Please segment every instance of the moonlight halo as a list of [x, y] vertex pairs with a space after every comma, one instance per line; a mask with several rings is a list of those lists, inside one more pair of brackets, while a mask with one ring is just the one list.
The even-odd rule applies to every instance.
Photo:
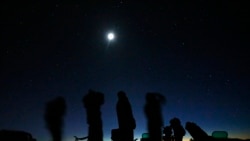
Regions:
[[115, 36], [113, 32], [109, 32], [107, 35], [107, 39], [110, 41], [114, 40]]

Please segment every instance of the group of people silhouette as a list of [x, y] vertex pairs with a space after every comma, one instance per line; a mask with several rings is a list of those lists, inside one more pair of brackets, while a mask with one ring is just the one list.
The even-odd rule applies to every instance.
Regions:
[[[83, 105], [86, 110], [87, 121], [88, 127], [88, 137], [79, 138], [75, 136], [75, 140], [89, 139], [87, 141], [103, 141], [103, 136], [101, 112], [101, 107], [104, 103], [104, 94], [100, 92], [92, 91], [94, 90], [89, 90], [89, 92], [83, 97], [82, 101]], [[134, 130], [136, 127], [136, 122], [134, 118], [132, 110], [131, 105], [125, 92], [121, 91], [117, 93], [118, 101], [116, 105], [116, 110], [118, 122], [118, 129], [114, 129], [110, 132], [112, 133], [111, 138], [114, 141], [134, 141]], [[162, 137], [162, 131], [163, 121], [161, 113], [161, 104], [165, 103], [165, 98], [161, 94], [155, 93], [148, 93], [146, 96], [146, 104], [144, 110], [146, 116], [148, 120], [148, 130], [151, 138], [155, 141], [161, 141]], [[44, 116], [47, 125], [47, 129], [50, 131], [53, 141], [62, 141], [62, 135], [63, 117], [66, 110], [66, 106], [65, 101], [63, 97], [59, 97], [48, 102], [46, 106], [46, 110]]]
[[[188, 121], [184, 130], [183, 126], [178, 118], [174, 118], [169, 121], [170, 125], [165, 127], [164, 127], [161, 107], [166, 101], [165, 97], [158, 93], [146, 93], [146, 103], [144, 107], [144, 112], [147, 119], [147, 127], [149, 136], [146, 141], [182, 141], [186, 129], [195, 140], [200, 140], [204, 139], [209, 136], [198, 126], [194, 123]], [[74, 136], [76, 141], [81, 140], [88, 139], [88, 141], [103, 141], [103, 134], [101, 112], [101, 107], [104, 103], [104, 94], [100, 92], [89, 90], [87, 94], [83, 97], [82, 101], [83, 105], [86, 110], [87, 121], [88, 127], [88, 136], [81, 138]], [[111, 139], [114, 141], [134, 141], [134, 130], [136, 127], [136, 122], [134, 118], [132, 110], [131, 105], [125, 92], [121, 91], [117, 93], [118, 100], [116, 106], [116, 110], [118, 122], [118, 128], [111, 131]], [[60, 97], [48, 102], [46, 106], [46, 110], [44, 116], [45, 121], [47, 125], [47, 129], [50, 131], [53, 141], [62, 141], [62, 135], [63, 117], [65, 114], [66, 109], [66, 105], [65, 101], [63, 97]]]
[[[76, 141], [81, 140], [88, 139], [88, 141], [103, 141], [103, 136], [102, 123], [101, 112], [100, 108], [104, 103], [104, 94], [100, 92], [92, 91], [94, 90], [89, 90], [89, 92], [83, 97], [82, 101], [83, 105], [86, 110], [88, 129], [88, 136], [81, 138], [74, 136]], [[134, 118], [132, 110], [131, 105], [125, 92], [121, 91], [117, 93], [118, 101], [116, 105], [116, 110], [118, 122], [118, 129], [114, 129], [110, 132], [112, 133], [111, 138], [114, 141], [134, 141], [134, 130], [136, 127], [136, 122]], [[158, 93], [146, 93], [146, 104], [144, 110], [146, 116], [148, 120], [148, 131], [150, 135], [149, 140], [160, 141], [162, 140], [162, 134], [163, 120], [161, 110], [161, 105], [166, 102], [165, 97]], [[65, 113], [66, 109], [66, 105], [65, 101], [63, 97], [57, 97], [57, 98], [47, 103], [44, 118], [47, 124], [47, 129], [50, 131], [53, 141], [62, 141], [62, 135], [63, 117]], [[171, 123], [171, 127], [174, 129], [176, 138], [176, 141], [181, 141], [185, 133], [181, 136], [177, 136], [178, 131], [181, 126], [174, 119]]]
[[[158, 93], [146, 93], [146, 103], [144, 107], [144, 112], [147, 119], [147, 138], [141, 138], [141, 141], [182, 141], [187, 130], [194, 141], [250, 141], [249, 139], [245, 140], [237, 139], [227, 139], [229, 138], [218, 139], [208, 135], [206, 132], [193, 122], [186, 122], [185, 128], [181, 125], [181, 121], [177, 117], [173, 118], [169, 121], [169, 125], [164, 127], [163, 123], [162, 112], [161, 107], [166, 101], [165, 97]], [[80, 138], [74, 135], [75, 141], [83, 140], [87, 139], [89, 141], [103, 141], [103, 134], [101, 112], [101, 107], [104, 103], [104, 94], [100, 92], [89, 90], [87, 94], [82, 98], [83, 107], [85, 108], [86, 112], [87, 121], [88, 127], [88, 136]], [[131, 105], [128, 98], [125, 93], [126, 92], [121, 91], [117, 93], [118, 100], [116, 106], [116, 110], [118, 122], [118, 129], [111, 129], [111, 139], [114, 141], [135, 141], [138, 139], [134, 139], [134, 130], [136, 127], [136, 121], [133, 115]], [[48, 129], [51, 134], [52, 141], [62, 141], [63, 118], [66, 112], [66, 100], [62, 97], [58, 97], [46, 103], [44, 118]], [[21, 141], [35, 141], [31, 134], [27, 133], [28, 132], [16, 131], [0, 130], [0, 140], [15, 140], [17, 139]], [[221, 132], [222, 134], [227, 136], [227, 132]]]
[[[146, 93], [146, 103], [144, 107], [144, 111], [148, 122], [147, 123], [149, 138], [146, 140], [151, 141], [162, 141], [162, 139], [165, 141], [182, 141], [182, 139], [185, 134], [185, 130], [182, 126], [180, 121], [177, 117], [170, 120], [170, 126], [166, 126], [162, 131], [163, 121], [161, 107], [166, 101], [165, 97], [158, 93]], [[104, 103], [104, 94], [100, 92], [89, 90], [89, 92], [83, 97], [82, 101], [83, 105], [86, 110], [88, 129], [88, 136], [80, 138], [75, 136], [75, 141], [81, 140], [88, 139], [88, 141], [103, 141], [102, 119], [101, 116], [101, 107]], [[118, 129], [113, 129], [111, 132], [111, 139], [114, 141], [134, 141], [134, 130], [136, 127], [136, 122], [134, 118], [132, 110], [131, 105], [124, 91], [119, 91], [117, 95], [118, 99], [116, 106], [116, 110], [118, 122]], [[48, 102], [46, 106], [46, 111], [44, 117], [47, 125], [47, 129], [50, 131], [53, 141], [62, 141], [62, 136], [63, 116], [65, 115], [66, 107], [66, 103], [63, 97], [58, 97], [53, 100]]]

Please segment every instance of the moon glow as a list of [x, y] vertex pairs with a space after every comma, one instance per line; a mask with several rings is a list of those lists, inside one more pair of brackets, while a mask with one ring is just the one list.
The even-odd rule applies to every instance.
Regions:
[[108, 33], [107, 37], [109, 41], [113, 40], [115, 38], [114, 33]]

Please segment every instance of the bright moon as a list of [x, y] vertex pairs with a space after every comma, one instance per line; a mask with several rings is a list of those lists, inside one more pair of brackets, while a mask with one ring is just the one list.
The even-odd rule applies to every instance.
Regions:
[[114, 34], [113, 33], [109, 33], [107, 36], [108, 40], [110, 40], [110, 41], [114, 39]]

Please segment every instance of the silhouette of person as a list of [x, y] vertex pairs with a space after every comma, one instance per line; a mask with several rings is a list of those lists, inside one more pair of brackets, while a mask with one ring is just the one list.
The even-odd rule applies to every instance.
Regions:
[[120, 133], [120, 140], [123, 141], [133, 141], [134, 139], [134, 135], [133, 131], [136, 127], [136, 123], [134, 118], [133, 115], [131, 105], [126, 95], [123, 91], [119, 91], [117, 95], [118, 97], [118, 101], [116, 106], [116, 110], [117, 114], [119, 127]]
[[93, 91], [94, 90], [89, 90], [88, 94], [83, 97], [82, 101], [84, 106], [86, 110], [87, 118], [87, 122], [89, 126], [88, 131], [88, 141], [102, 141], [103, 139], [102, 122], [101, 116], [101, 112], [100, 109], [102, 104], [103, 106], [104, 102], [104, 96], [102, 93]]
[[208, 137], [209, 137], [207, 133], [199, 127], [199, 126], [192, 122], [187, 122], [185, 128], [187, 130], [194, 140], [198, 140], [196, 141], [208, 139]]
[[149, 137], [149, 141], [162, 141], [162, 132], [163, 120], [161, 110], [161, 105], [165, 103], [165, 97], [158, 93], [147, 93], [146, 96], [146, 104], [144, 108], [144, 111], [148, 121], [147, 125], [148, 127]]
[[172, 128], [174, 132], [174, 137], [175, 141], [182, 141], [183, 137], [185, 134], [185, 130], [181, 124], [180, 120], [178, 118], [174, 118], [170, 120], [170, 125]]
[[163, 130], [163, 135], [164, 133], [163, 140], [166, 141], [173, 141], [172, 138], [172, 128], [169, 126], [165, 126]]
[[63, 118], [64, 114], [65, 116], [66, 110], [66, 103], [63, 97], [58, 97], [50, 101], [46, 104], [46, 109], [44, 117], [45, 121], [46, 121], [47, 127], [51, 134], [53, 139], [53, 141], [60, 141], [62, 140], [62, 136]]

